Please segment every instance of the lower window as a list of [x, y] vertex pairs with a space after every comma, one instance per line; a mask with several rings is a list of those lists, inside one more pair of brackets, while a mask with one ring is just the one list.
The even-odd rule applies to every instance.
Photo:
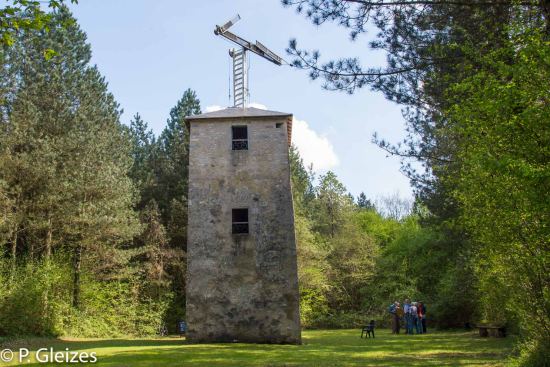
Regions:
[[249, 233], [249, 227], [248, 208], [238, 208], [236, 209], [232, 209], [232, 234], [245, 234]]

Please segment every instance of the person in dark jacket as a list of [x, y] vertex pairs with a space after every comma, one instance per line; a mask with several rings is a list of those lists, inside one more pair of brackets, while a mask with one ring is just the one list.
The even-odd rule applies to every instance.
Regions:
[[426, 325], [426, 307], [424, 303], [422, 302], [418, 302], [418, 313], [419, 313], [422, 330], [423, 334], [427, 332]]
[[416, 328], [416, 332], [417, 334], [421, 334], [423, 333], [422, 324], [422, 320], [423, 316], [422, 311], [422, 304], [421, 302], [417, 302], [416, 307], [417, 305], [417, 315]]
[[390, 313], [392, 321], [392, 334], [397, 334], [398, 332], [398, 326], [396, 322], [396, 317], [397, 301], [396, 301], [390, 305], [388, 309], [389, 314]]
[[396, 334], [398, 334], [400, 333], [401, 323], [402, 318], [403, 320], [404, 313], [403, 309], [400, 304], [400, 303], [396, 301], [396, 308], [395, 312], [394, 319]]

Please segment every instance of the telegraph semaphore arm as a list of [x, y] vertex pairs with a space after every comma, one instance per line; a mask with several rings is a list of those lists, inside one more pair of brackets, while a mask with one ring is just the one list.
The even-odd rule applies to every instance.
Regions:
[[233, 33], [227, 30], [233, 25], [239, 20], [240, 20], [240, 16], [237, 14], [234, 18], [229, 21], [222, 26], [216, 26], [214, 33], [223, 37], [256, 54], [277, 65], [282, 65], [283, 59], [270, 50], [258, 41], [254, 44], [240, 37]]
[[250, 51], [277, 65], [282, 65], [284, 60], [259, 42], [257, 40], [254, 44], [244, 39], [229, 31], [228, 29], [233, 26], [236, 22], [240, 20], [238, 13], [235, 17], [227, 22], [223, 26], [216, 25], [214, 33], [240, 46], [240, 48], [230, 50], [230, 55], [233, 61], [233, 88], [234, 106], [237, 107], [245, 108], [249, 97], [248, 82], [248, 72], [246, 55], [246, 51]]

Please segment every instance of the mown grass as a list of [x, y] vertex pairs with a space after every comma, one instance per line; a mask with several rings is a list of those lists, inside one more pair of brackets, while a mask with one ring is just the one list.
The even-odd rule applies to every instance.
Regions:
[[[267, 367], [298, 366], [479, 366], [504, 366], [513, 341], [510, 337], [504, 339], [480, 338], [473, 332], [438, 332], [422, 335], [393, 335], [387, 330], [379, 330], [375, 339], [360, 339], [358, 330], [314, 330], [303, 332], [303, 345], [212, 344], [187, 344], [182, 338], [142, 339], [37, 339], [21, 340], [1, 343], [0, 349], [8, 347], [15, 348], [24, 347], [35, 350], [44, 347], [52, 347], [57, 351], [64, 351], [66, 347], [73, 351], [96, 352], [98, 361], [95, 365], [106, 366], [263, 366]], [[45, 366], [32, 360], [23, 364], [27, 366]], [[5, 364], [1, 365], [20, 365], [17, 363]]]

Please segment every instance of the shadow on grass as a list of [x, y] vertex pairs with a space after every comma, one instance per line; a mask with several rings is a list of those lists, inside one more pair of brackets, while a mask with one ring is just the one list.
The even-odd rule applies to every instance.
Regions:
[[[384, 330], [378, 333], [376, 339], [360, 339], [357, 330], [324, 330], [322, 331], [304, 331], [303, 336], [303, 345], [221, 344], [190, 344], [181, 339], [124, 339], [102, 340], [50, 340], [47, 346], [59, 350], [65, 349], [95, 351], [98, 357], [98, 365], [105, 366], [265, 366], [271, 367], [294, 366], [500, 366], [509, 352], [512, 341], [508, 339], [491, 339], [475, 337], [472, 333], [451, 332], [409, 336], [405, 335], [393, 335]], [[45, 364], [26, 364], [30, 365], [43, 366]]]
[[141, 339], [79, 339], [63, 338], [59, 339], [45, 338], [19, 338], [12, 340], [3, 340], [0, 344], [0, 348], [11, 348], [9, 349], [26, 348], [35, 351], [40, 348], [46, 348], [53, 347], [55, 350], [58, 347], [68, 348], [71, 350], [81, 350], [99, 348], [140, 347], [171, 346], [179, 346], [187, 344], [184, 338]]

